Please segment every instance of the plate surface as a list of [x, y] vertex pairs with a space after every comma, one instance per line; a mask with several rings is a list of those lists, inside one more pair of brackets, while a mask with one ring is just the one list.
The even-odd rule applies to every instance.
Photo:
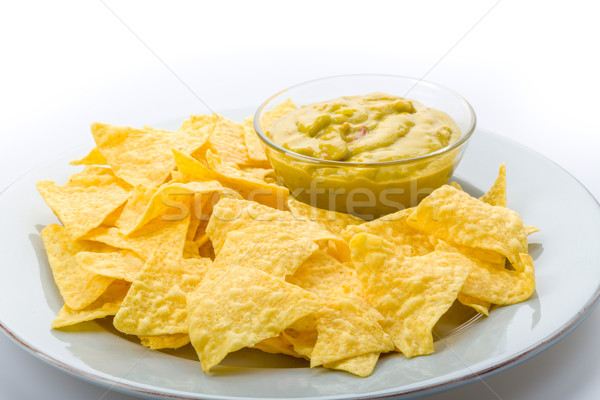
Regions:
[[[396, 396], [404, 398], [428, 394], [466, 383], [517, 364], [549, 347], [577, 326], [598, 302], [600, 283], [600, 207], [594, 198], [572, 176], [548, 159], [512, 141], [480, 128], [475, 134], [455, 175], [468, 192], [478, 195], [492, 184], [501, 161], [507, 164], [508, 188], [508, 206], [519, 213], [527, 224], [538, 226], [542, 230], [530, 236], [530, 252], [535, 261], [537, 289], [532, 298], [522, 304], [494, 309], [488, 317], [435, 343], [435, 354], [408, 360], [399, 354], [382, 358], [372, 376], [364, 379], [320, 368], [308, 369], [301, 364], [279, 369], [280, 360], [275, 358], [263, 368], [248, 367], [234, 357], [210, 374], [202, 374], [199, 363], [191, 358], [147, 350], [138, 344], [112, 333], [105, 324], [90, 322], [71, 330], [52, 331], [49, 326], [62, 304], [50, 271], [39, 232], [45, 225], [58, 221], [35, 190], [35, 182], [44, 178], [61, 182], [78, 169], [67, 165], [70, 159], [81, 156], [85, 151], [77, 152], [31, 171], [0, 194], [0, 252], [2, 259], [0, 270], [0, 327], [16, 342], [42, 359], [77, 376], [107, 387], [144, 396], [195, 399], [268, 398], [310, 399], [383, 397]], [[238, 121], [249, 112], [230, 112], [227, 116]], [[252, 357], [255, 352], [246, 352], [241, 359]], [[173, 124], [166, 123], [159, 127], [173, 128]]]

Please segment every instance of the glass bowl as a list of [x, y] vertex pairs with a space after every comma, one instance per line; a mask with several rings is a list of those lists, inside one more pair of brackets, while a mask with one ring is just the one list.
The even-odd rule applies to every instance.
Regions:
[[[389, 75], [343, 75], [308, 81], [283, 90], [267, 99], [258, 109], [254, 118], [254, 127], [265, 148], [265, 152], [279, 179], [298, 200], [316, 207], [352, 214], [364, 219], [369, 220], [415, 205], [435, 189], [447, 183], [460, 160], [474, 131], [476, 123], [475, 113], [469, 103], [456, 92], [436, 84], [409, 77]], [[369, 94], [373, 92], [382, 92], [418, 101], [428, 107], [446, 112], [457, 124], [461, 132], [461, 137], [446, 147], [425, 155], [396, 161], [374, 162], [353, 162], [324, 160], [295, 153], [272, 142], [266, 135], [267, 127], [261, 125], [261, 119], [264, 113], [289, 98], [299, 107], [305, 105], [345, 96]]]

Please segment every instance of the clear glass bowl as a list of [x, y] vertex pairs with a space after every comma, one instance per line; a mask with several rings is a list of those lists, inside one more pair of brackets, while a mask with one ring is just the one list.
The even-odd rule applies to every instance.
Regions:
[[[460, 160], [474, 131], [476, 123], [475, 113], [469, 103], [457, 93], [440, 85], [408, 77], [389, 75], [345, 75], [319, 79], [295, 85], [272, 96], [261, 105], [255, 114], [254, 123], [255, 130], [265, 146], [265, 152], [279, 179], [297, 199], [316, 207], [353, 214], [368, 220], [408, 207], [417, 205], [420, 200], [437, 188], [447, 183]], [[294, 153], [272, 142], [265, 134], [267, 128], [260, 125], [263, 114], [288, 98], [299, 106], [351, 95], [365, 95], [374, 92], [381, 92], [416, 100], [428, 107], [447, 112], [462, 131], [460, 139], [444, 148], [426, 155], [395, 161], [367, 163], [323, 160]]]

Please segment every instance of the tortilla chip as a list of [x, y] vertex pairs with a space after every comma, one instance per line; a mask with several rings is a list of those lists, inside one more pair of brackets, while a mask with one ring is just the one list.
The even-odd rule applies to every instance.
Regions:
[[76, 254], [83, 251], [105, 251], [110, 248], [102, 244], [83, 241], [73, 241], [65, 228], [56, 224], [51, 224], [44, 228], [41, 233], [55, 282], [66, 305], [72, 310], [81, 310], [89, 306], [104, 293], [114, 279], [93, 273], [83, 268], [77, 263]]
[[316, 208], [290, 197], [288, 200], [287, 204], [290, 211], [297, 220], [302, 221], [311, 221], [321, 225], [330, 232], [337, 234], [341, 234], [343, 230], [350, 226], [364, 223], [365, 221], [352, 215], [333, 211]]
[[499, 174], [495, 182], [491, 188], [484, 195], [480, 197], [480, 200], [484, 202], [493, 206], [499, 206], [506, 207], [507, 203], [506, 186], [506, 168], [504, 163], [502, 163], [499, 170]]
[[114, 280], [100, 296], [92, 303], [84, 308], [79, 310], [73, 310], [65, 304], [60, 310], [56, 318], [52, 323], [52, 328], [60, 328], [113, 315], [117, 313], [123, 300], [127, 294], [131, 283], [120, 280]]
[[330, 297], [325, 304], [317, 313], [317, 324], [318, 338], [311, 355], [311, 367], [343, 360], [348, 358], [355, 357], [370, 353], [384, 353], [394, 350], [394, 345], [391, 339], [383, 330], [377, 320], [372, 318], [370, 313], [364, 310], [348, 297]]
[[328, 247], [330, 242], [334, 244], [341, 261], [349, 261], [349, 251], [348, 244], [339, 236], [326, 230], [318, 224], [308, 221], [297, 221], [290, 212], [277, 210], [254, 202], [227, 198], [222, 198], [215, 206], [206, 230], [218, 255], [225, 239], [225, 235], [229, 232], [246, 228], [250, 226], [269, 226], [278, 231], [286, 231], [293, 235], [310, 239], [324, 248]]
[[200, 286], [191, 296], [189, 316], [189, 330], [191, 341], [199, 356], [203, 371], [208, 371], [224, 359], [227, 354], [245, 347], [253, 346], [265, 339], [279, 335], [282, 331], [298, 319], [315, 311], [320, 307], [320, 303], [316, 297], [308, 292], [259, 270], [241, 267], [237, 267], [229, 273], [213, 269], [206, 274]]
[[211, 262], [207, 259], [195, 260], [185, 259], [160, 250], [155, 251], [133, 283], [129, 291], [113, 321], [115, 328], [124, 333], [145, 336], [187, 333], [187, 302], [186, 297], [188, 292], [195, 289], [202, 279]]
[[76, 254], [76, 260], [80, 267], [92, 273], [115, 279], [123, 280], [129, 282], [133, 282], [143, 267], [144, 261], [134, 253], [128, 250], [121, 250], [115, 252], [99, 253], [82, 251]]
[[193, 135], [186, 131], [177, 131], [173, 132], [149, 128], [138, 129], [99, 123], [93, 123], [91, 129], [98, 149], [106, 159], [116, 175], [133, 186], [141, 185], [147, 187], [157, 187], [166, 181], [175, 166], [172, 149], [174, 149], [190, 154], [205, 143], [207, 138], [204, 132], [197, 131], [198, 135]]
[[527, 232], [521, 219], [517, 213], [504, 207], [491, 206], [449, 186], [445, 185], [437, 189], [424, 199], [407, 219], [407, 224], [414, 228], [435, 236], [450, 243], [499, 253], [507, 257], [513, 266], [519, 271], [523, 271], [524, 266], [520, 264], [519, 253], [527, 253]]
[[451, 253], [438, 251], [422, 256], [406, 257], [400, 254], [378, 237], [363, 233], [354, 236], [350, 243], [353, 261], [367, 294], [367, 300], [386, 318], [381, 323], [384, 331], [390, 335], [397, 349], [408, 358], [433, 353], [433, 340], [432, 329], [441, 316], [447, 311], [456, 299], [472, 267], [470, 260], [458, 253]]
[[457, 295], [457, 300], [462, 304], [468, 307], [472, 308], [479, 313], [489, 317], [489, 310], [491, 306], [491, 303], [476, 298], [461, 292]]
[[179, 333], [177, 334], [168, 335], [148, 336], [139, 336], [142, 345], [149, 348], [153, 350], [166, 349], [176, 349], [184, 346], [190, 343], [190, 339], [188, 333]]
[[404, 255], [409, 256], [425, 255], [434, 251], [437, 240], [430, 235], [419, 231], [413, 228], [407, 223], [407, 219], [414, 210], [414, 208], [401, 210], [396, 212], [362, 224], [349, 226], [341, 233], [345, 240], [349, 242], [353, 236], [359, 233], [366, 233], [378, 236], [384, 239], [398, 249], [402, 251]]
[[87, 155], [80, 159], [72, 160], [69, 164], [74, 166], [85, 165], [107, 165], [107, 160], [99, 151], [95, 146]]
[[345, 371], [361, 377], [367, 377], [371, 375], [374, 370], [379, 358], [380, 353], [370, 353], [362, 355], [356, 357], [352, 357], [347, 359], [325, 364], [323, 366], [327, 368]]
[[255, 225], [239, 230], [229, 232], [223, 245], [216, 256], [214, 266], [226, 269], [237, 266], [259, 269], [276, 277], [283, 278], [294, 273], [306, 259], [318, 249], [318, 245], [309, 238], [299, 237], [288, 232], [266, 225]]
[[87, 167], [82, 171], [71, 176], [67, 184], [60, 186], [51, 181], [38, 181], [36, 186], [44, 200], [70, 232], [72, 239], [78, 238], [101, 224], [103, 220], [127, 201], [130, 189], [129, 185], [114, 176], [110, 169], [98, 167]]
[[260, 121], [260, 127], [265, 133], [275, 121], [280, 118], [284, 115], [298, 108], [292, 100], [288, 98], [281, 103], [275, 106], [270, 110], [264, 112]]
[[120, 249], [127, 249], [133, 251], [144, 260], [149, 259], [155, 249], [159, 248], [169, 253], [182, 255], [190, 219], [189, 213], [187, 217], [179, 220], [165, 220], [161, 217], [154, 219], [133, 234], [127, 236], [122, 234], [118, 228], [101, 226], [94, 229], [84, 236], [83, 239], [98, 241]]
[[248, 117], [243, 119], [244, 140], [248, 154], [249, 159], [256, 163], [265, 167], [265, 168], [269, 168], [270, 164], [265, 153], [264, 145], [255, 130], [253, 124], [253, 117]]

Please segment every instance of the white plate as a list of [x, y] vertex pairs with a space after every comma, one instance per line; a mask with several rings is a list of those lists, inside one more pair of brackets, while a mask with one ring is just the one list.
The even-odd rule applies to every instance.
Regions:
[[[78, 152], [31, 171], [5, 190], [0, 197], [0, 252], [2, 259], [0, 270], [0, 326], [14, 341], [40, 358], [68, 372], [98, 384], [138, 395], [186, 399], [277, 398], [378, 398], [399, 395], [404, 398], [427, 394], [457, 386], [508, 368], [533, 356], [555, 343], [578, 325], [598, 302], [600, 282], [600, 207], [593, 197], [572, 176], [548, 159], [508, 139], [480, 129], [475, 134], [456, 175], [472, 195], [491, 186], [501, 162], [507, 163], [509, 207], [519, 212], [526, 223], [540, 227], [542, 231], [530, 236], [530, 251], [535, 260], [537, 291], [527, 302], [512, 306], [494, 309], [489, 317], [437, 342], [434, 355], [407, 360], [399, 354], [381, 359], [372, 377], [362, 379], [343, 373], [320, 368], [310, 369], [290, 361], [290, 368], [276, 368], [283, 360], [274, 355], [270, 364], [257, 368], [251, 351], [225, 360], [228, 365], [211, 374], [202, 374], [198, 361], [167, 353], [151, 351], [110, 331], [106, 324], [84, 323], [79, 329], [55, 331], [49, 328], [62, 303], [48, 265], [39, 232], [45, 225], [57, 221], [35, 190], [35, 181], [49, 178], [61, 182], [76, 169], [67, 165], [68, 160], [83, 155]], [[239, 120], [248, 113], [232, 112], [229, 117]]]

